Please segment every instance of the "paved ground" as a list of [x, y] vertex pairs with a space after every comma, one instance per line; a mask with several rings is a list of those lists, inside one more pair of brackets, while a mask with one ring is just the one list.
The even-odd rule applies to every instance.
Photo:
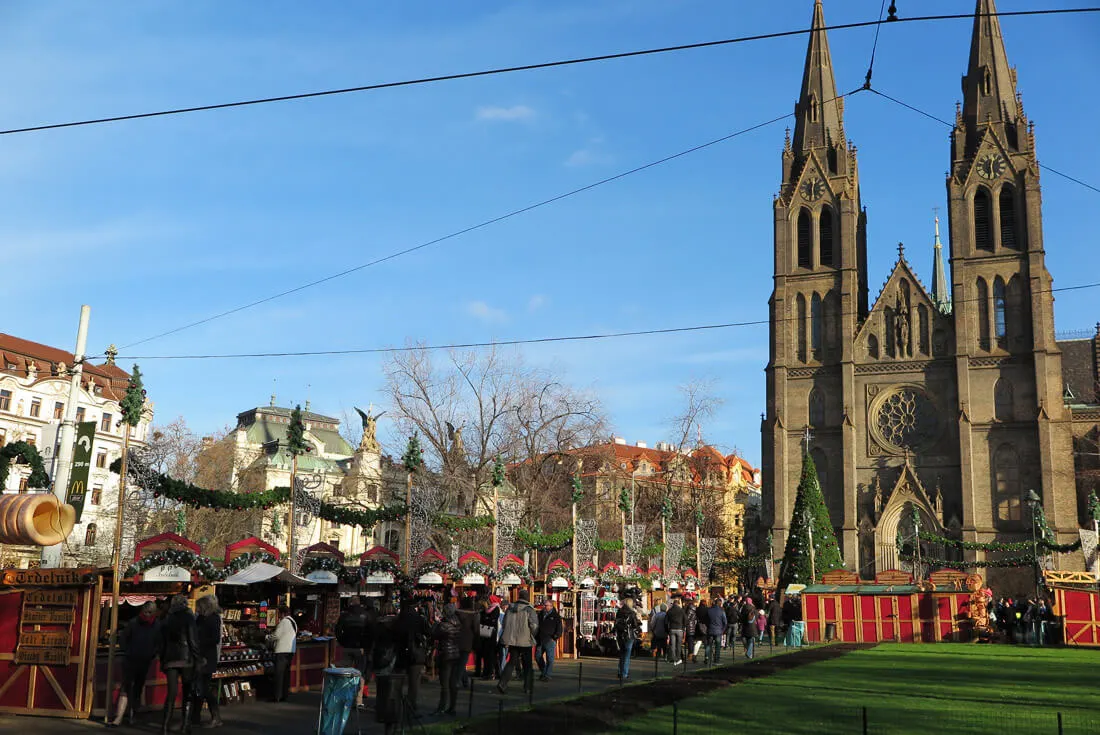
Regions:
[[[305, 735], [316, 731], [320, 699], [319, 692], [293, 694], [290, 702], [277, 704], [264, 702], [223, 707], [222, 715], [226, 726], [216, 731], [221, 735]], [[579, 661], [560, 660], [555, 663], [555, 678], [549, 682], [536, 681], [533, 700], [536, 704], [582, 693], [593, 693], [619, 687], [615, 659], [584, 658]], [[472, 692], [468, 689], [459, 691], [458, 717], [436, 716], [428, 714], [435, 709], [439, 692], [436, 682], [425, 682], [421, 690], [420, 714], [423, 725], [465, 720], [471, 712], [475, 716], [497, 712], [502, 701], [505, 709], [526, 706], [529, 701], [518, 681], [513, 681], [506, 696], [495, 693], [495, 682], [475, 681]], [[64, 735], [106, 730], [101, 722], [64, 720], [48, 718], [0, 716], [0, 733], [26, 733], [30, 735]], [[654, 659], [637, 658], [632, 661], [631, 680], [637, 682], [655, 678]], [[119, 735], [129, 732], [150, 733], [159, 731], [159, 713], [143, 714], [134, 728], [118, 728]], [[701, 669], [701, 663], [675, 667], [660, 661], [655, 672], [657, 677], [669, 677]], [[381, 733], [381, 727], [374, 722], [374, 712], [369, 710], [362, 713], [362, 733]], [[344, 733], [356, 733], [356, 718], [353, 712]], [[768, 645], [759, 648], [758, 657], [771, 655]], [[722, 664], [731, 663], [728, 652], [723, 652]], [[739, 648], [734, 659], [738, 662], [745, 660]], [[774, 653], [784, 652], [784, 647], [777, 646]]]

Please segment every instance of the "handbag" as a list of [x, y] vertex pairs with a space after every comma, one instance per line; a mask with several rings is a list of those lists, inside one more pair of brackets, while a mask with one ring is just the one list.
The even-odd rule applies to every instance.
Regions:
[[700, 640], [696, 640], [693, 647], [692, 655], [698, 655], [702, 649], [704, 643]]
[[479, 633], [480, 637], [485, 639], [492, 638], [495, 630], [494, 626], [482, 624], [481, 623]]

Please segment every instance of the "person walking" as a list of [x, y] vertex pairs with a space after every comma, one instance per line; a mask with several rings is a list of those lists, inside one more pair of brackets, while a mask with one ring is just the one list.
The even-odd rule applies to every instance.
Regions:
[[485, 680], [491, 680], [499, 677], [499, 657], [497, 652], [499, 635], [499, 606], [500, 598], [494, 595], [489, 598], [488, 602], [480, 613], [479, 639], [477, 644], [478, 651], [475, 666], [475, 673]]
[[727, 619], [723, 607], [721, 598], [716, 596], [707, 610], [707, 632], [705, 661], [714, 665], [718, 665], [727, 626]]
[[770, 639], [770, 644], [773, 648], [776, 642], [777, 630], [782, 624], [783, 615], [782, 608], [777, 596], [771, 595], [767, 604], [768, 621], [768, 627]]
[[467, 672], [467, 667], [471, 653], [475, 651], [475, 646], [479, 641], [480, 615], [474, 608], [475, 597], [469, 595], [461, 599], [461, 608], [457, 612], [459, 623], [459, 635], [458, 640], [459, 656], [458, 667], [460, 684], [464, 688], [469, 687], [469, 676]]
[[755, 621], [757, 632], [757, 645], [762, 645], [767, 626], [767, 614], [763, 608], [756, 609], [756, 617]]
[[181, 731], [185, 735], [191, 731], [191, 715], [193, 707], [193, 695], [196, 670], [201, 665], [196, 619], [188, 605], [187, 596], [180, 594], [172, 598], [167, 615], [161, 627], [160, 661], [167, 680], [167, 691], [163, 711], [161, 733], [167, 735], [177, 696], [181, 696], [183, 721]]
[[686, 600], [685, 611], [684, 644], [683, 658], [690, 658], [693, 663], [696, 661], [694, 646], [698, 622], [697, 610], [693, 599], [689, 598]]
[[502, 670], [497, 689], [502, 694], [506, 694], [508, 684], [517, 666], [523, 681], [523, 688], [526, 693], [530, 685], [532, 649], [535, 644], [539, 628], [538, 615], [529, 602], [529, 592], [524, 589], [519, 592], [517, 602], [509, 607], [505, 615], [502, 630], [501, 644], [506, 647], [508, 659]]
[[383, 602], [377, 618], [371, 626], [372, 642], [369, 665], [375, 677], [376, 690], [375, 720], [382, 724], [385, 735], [391, 735], [397, 731], [403, 715], [401, 678], [403, 667], [408, 660], [406, 640], [399, 631], [399, 620], [392, 602], [388, 600]]
[[682, 663], [682, 649], [684, 636], [685, 614], [681, 598], [678, 596], [672, 599], [672, 604], [666, 615], [666, 623], [668, 627], [669, 643], [668, 661], [677, 666]]
[[335, 636], [343, 651], [341, 666], [345, 668], [353, 668], [359, 671], [361, 676], [361, 685], [356, 697], [356, 705], [361, 704], [363, 687], [366, 683], [369, 668], [364, 642], [368, 626], [368, 615], [359, 597], [351, 597], [348, 606], [338, 619], [335, 628]]
[[726, 649], [731, 649], [731, 654], [735, 650], [737, 627], [734, 623], [739, 619], [738, 614], [738, 601], [736, 595], [730, 594], [723, 607], [727, 622], [727, 629], [723, 646]]
[[619, 652], [618, 677], [622, 683], [629, 681], [630, 661], [635, 641], [641, 636], [641, 622], [634, 608], [634, 600], [628, 597], [623, 599], [616, 615], [614, 629]]
[[461, 625], [454, 604], [449, 602], [442, 608], [442, 617], [433, 630], [433, 638], [436, 642], [437, 650], [436, 657], [439, 674], [440, 690], [439, 703], [434, 713], [456, 715], [457, 693], [460, 676], [460, 651], [459, 642]]
[[217, 599], [212, 593], [199, 598], [196, 604], [197, 619], [196, 623], [199, 652], [204, 663], [198, 669], [198, 674], [194, 693], [193, 720], [196, 725], [201, 722], [201, 715], [204, 701], [210, 711], [211, 719], [208, 727], [213, 728], [221, 727], [223, 722], [220, 716], [218, 688], [212, 677], [216, 672], [220, 658], [222, 635], [222, 620]]
[[667, 622], [667, 605], [663, 603], [658, 606], [655, 606], [651, 613], [649, 620], [649, 630], [651, 637], [653, 652], [655, 657], [659, 657], [663, 655], [667, 655], [667, 639], [668, 635]]
[[538, 630], [536, 638], [536, 647], [535, 660], [540, 672], [540, 681], [546, 682], [552, 680], [557, 642], [563, 634], [563, 622], [551, 598], [547, 597], [538, 613]]
[[291, 614], [290, 608], [284, 605], [279, 607], [277, 613], [279, 620], [274, 632], [268, 637], [274, 646], [274, 693], [273, 702], [284, 702], [288, 699], [290, 688], [290, 665], [296, 645], [296, 640], [298, 631], [297, 624]]
[[695, 629], [696, 642], [693, 648], [693, 663], [697, 660], [698, 651], [702, 650], [704, 657], [704, 664], [708, 663], [707, 658], [707, 636], [709, 628], [709, 609], [705, 597], [700, 596], [696, 611], [696, 631]]
[[508, 651], [507, 646], [503, 643], [504, 627], [504, 622], [507, 612], [511, 605], [507, 600], [501, 600], [498, 610], [498, 617], [497, 628], [498, 632], [497, 647], [497, 661], [498, 681], [502, 672], [508, 657]]
[[[397, 653], [396, 668], [405, 674], [407, 689], [407, 699], [412, 712], [416, 713], [419, 701], [419, 692], [432, 640], [432, 629], [427, 619], [417, 607], [412, 597], [402, 597], [401, 608], [393, 624]], [[381, 621], [385, 619], [386, 609], [384, 605]], [[377, 653], [374, 658], [377, 676]]]
[[746, 596], [742, 601], [740, 624], [742, 641], [745, 647], [745, 655], [748, 660], [754, 658], [754, 644], [757, 633], [756, 624], [756, 611], [750, 597]]
[[157, 608], [153, 602], [147, 602], [142, 607], [138, 616], [131, 620], [121, 632], [119, 638], [125, 656], [122, 663], [122, 685], [119, 696], [115, 719], [107, 723], [109, 727], [116, 727], [122, 724], [124, 716], [128, 716], [128, 724], [132, 726], [142, 697], [151, 664], [158, 652], [158, 643], [161, 632], [161, 624], [157, 617]]

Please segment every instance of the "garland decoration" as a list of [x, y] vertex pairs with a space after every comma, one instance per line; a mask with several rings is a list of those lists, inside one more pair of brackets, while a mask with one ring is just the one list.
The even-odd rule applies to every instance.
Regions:
[[613, 551], [621, 551], [624, 546], [623, 541], [619, 539], [607, 541], [596, 539], [594, 543], [594, 547], [596, 551], [610, 552]]
[[468, 531], [489, 528], [495, 525], [495, 518], [491, 515], [469, 516], [440, 515], [435, 518], [432, 524], [434, 528], [446, 531]]
[[290, 454], [296, 456], [303, 455], [311, 450], [305, 439], [305, 428], [302, 419], [301, 409], [300, 405], [296, 405], [291, 414], [287, 434], [287, 449]]
[[350, 569], [337, 559], [330, 557], [309, 556], [303, 562], [299, 574], [306, 576], [315, 571], [327, 571], [336, 574], [340, 582], [347, 584], [356, 584], [359, 580], [359, 571], [355, 569]]
[[659, 513], [661, 518], [667, 523], [673, 519], [674, 511], [673, 502], [671, 496], [666, 496], [662, 502]]
[[423, 455], [418, 432], [414, 432], [409, 439], [404, 455], [402, 457], [402, 462], [407, 472], [412, 473], [417, 471], [423, 464]]
[[632, 507], [630, 493], [625, 486], [620, 491], [618, 505], [621, 512], [625, 513], [629, 513]]
[[[769, 555], [768, 551], [751, 556], [734, 558], [722, 560], [716, 560], [713, 564], [718, 567], [737, 569], [748, 569], [765, 567], [768, 561]], [[783, 559], [774, 559], [773, 561], [777, 563], [781, 563]]]
[[458, 576], [463, 577], [470, 575], [480, 575], [484, 577], [488, 583], [495, 575], [494, 571], [490, 565], [475, 559], [471, 560], [459, 566], [457, 569]]
[[1095, 522], [1100, 520], [1100, 499], [1098, 499], [1096, 492], [1094, 490], [1089, 493], [1087, 504], [1087, 511], [1089, 519]]
[[498, 488], [504, 485], [505, 477], [505, 468], [499, 453], [496, 457], [492, 470], [491, 477], [491, 482], [493, 486]]
[[416, 581], [423, 575], [434, 572], [444, 576], [454, 576], [457, 572], [456, 568], [447, 561], [435, 558], [429, 558], [412, 570], [409, 576], [411, 581]]
[[658, 556], [662, 554], [665, 548], [665, 544], [661, 542], [654, 542], [643, 546], [638, 551], [638, 558], [646, 558]]
[[[962, 551], [963, 550], [994, 552], [1021, 552], [1032, 551], [1032, 541], [1004, 542], [968, 542], [950, 538], [927, 532], [921, 532], [918, 537], [922, 540], [932, 542]], [[1036, 544], [1041, 548], [1062, 553], [1072, 552], [1080, 548], [1080, 540], [1067, 544], [1056, 544], [1048, 538], [1041, 535]], [[1045, 517], [1040, 516], [1041, 522], [1045, 521]]]
[[514, 562], [510, 562], [501, 566], [499, 577], [502, 578], [508, 575], [513, 574], [519, 577], [526, 584], [532, 584], [532, 576], [527, 566], [522, 564], [517, 564]]
[[0, 447], [0, 492], [5, 487], [9, 472], [10, 461], [17, 456], [27, 462], [31, 470], [27, 484], [29, 488], [47, 488], [50, 484], [50, 478], [46, 472], [42, 458], [35, 446], [23, 441], [18, 441]]
[[120, 403], [121, 416], [122, 422], [136, 428], [140, 422], [145, 402], [146, 392], [143, 386], [142, 376], [138, 365], [134, 364], [131, 376], [128, 382], [127, 389]]
[[571, 481], [571, 485], [572, 489], [571, 494], [571, 503], [575, 505], [581, 502], [584, 497], [584, 493], [580, 475], [578, 474], [574, 474]]
[[[950, 560], [922, 555], [920, 562], [951, 569], [962, 570], [973, 568], [1015, 568], [1032, 567], [1036, 562], [1035, 556], [1030, 555], [1015, 556], [993, 561], [966, 561]], [[915, 562], [916, 558], [915, 554], [900, 553], [899, 558], [904, 561]]]
[[274, 565], [278, 565], [277, 559], [272, 553], [265, 551], [243, 553], [233, 559], [224, 567], [223, 572], [226, 578], [256, 563], [265, 563]]
[[408, 512], [403, 502], [371, 509], [364, 509], [343, 505], [335, 505], [321, 502], [317, 516], [322, 519], [339, 525], [356, 526], [363, 528], [372, 528], [381, 522], [392, 522], [403, 520]]
[[361, 562], [359, 569], [359, 576], [365, 581], [367, 577], [376, 574], [392, 574], [396, 583], [403, 583], [403, 575], [399, 563], [391, 558], [380, 557], [365, 560]]
[[520, 528], [515, 531], [515, 539], [526, 548], [547, 552], [558, 551], [570, 545], [573, 541], [573, 530], [568, 528], [552, 533], [543, 533], [538, 530], [529, 530]]
[[162, 566], [175, 566], [185, 568], [197, 573], [204, 579], [208, 581], [219, 581], [225, 578], [224, 572], [215, 567], [213, 563], [209, 558], [186, 549], [163, 549], [142, 558], [128, 567], [125, 571], [123, 578], [131, 578], [150, 569]]
[[695, 524], [697, 527], [701, 527], [705, 524], [706, 517], [701, 507], [697, 507], [694, 516]]

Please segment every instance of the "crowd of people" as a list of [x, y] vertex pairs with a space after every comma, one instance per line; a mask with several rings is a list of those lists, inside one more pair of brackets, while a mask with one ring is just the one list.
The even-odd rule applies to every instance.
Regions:
[[[510, 604], [497, 596], [461, 598], [459, 604], [450, 601], [437, 610], [431, 601], [407, 597], [400, 600], [400, 612], [388, 599], [376, 610], [371, 601], [353, 598], [337, 622], [335, 633], [345, 656], [343, 666], [359, 670], [365, 683], [374, 679], [376, 696], [375, 716], [390, 731], [402, 721], [419, 715], [421, 685], [427, 668], [433, 671], [439, 684], [439, 699], [433, 714], [456, 715], [458, 689], [468, 686], [470, 677], [497, 681], [497, 689], [505, 694], [514, 676], [520, 680], [525, 692], [533, 685], [534, 665], [539, 669], [541, 681], [552, 679], [556, 644], [563, 632], [562, 618], [550, 598], [535, 609], [526, 590], [519, 591], [517, 602]], [[472, 675], [465, 666], [472, 656], [475, 664]]]
[[1046, 632], [1057, 619], [1048, 601], [1042, 598], [1020, 598], [1002, 597], [994, 602], [991, 592], [987, 592], [989, 599], [987, 606], [990, 625], [1006, 642], [1030, 644], [1050, 642]]

